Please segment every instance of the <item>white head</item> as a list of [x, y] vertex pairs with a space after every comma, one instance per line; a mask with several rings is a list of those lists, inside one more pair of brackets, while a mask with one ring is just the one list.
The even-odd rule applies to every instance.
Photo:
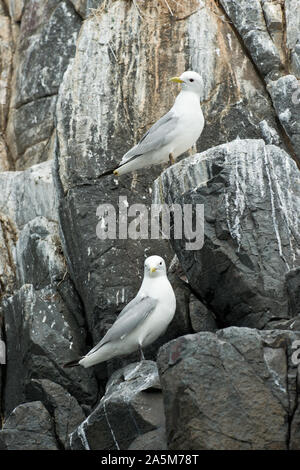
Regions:
[[204, 86], [202, 77], [196, 72], [192, 71], [186, 71], [179, 77], [172, 77], [170, 80], [176, 83], [180, 83], [183, 91], [190, 91], [195, 93], [200, 97], [202, 96], [203, 92], [203, 88]]
[[148, 257], [145, 261], [144, 266], [144, 276], [151, 277], [167, 276], [166, 275], [166, 268], [165, 261], [159, 256], [156, 255]]

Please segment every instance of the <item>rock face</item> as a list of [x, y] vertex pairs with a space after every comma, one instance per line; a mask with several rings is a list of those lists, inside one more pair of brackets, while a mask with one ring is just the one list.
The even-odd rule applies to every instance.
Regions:
[[299, 408], [297, 398], [297, 368], [291, 360], [293, 342], [300, 340], [299, 332], [260, 331], [253, 329], [233, 327], [218, 331], [216, 334], [204, 332], [179, 338], [167, 344], [161, 349], [158, 361], [165, 405], [168, 448], [179, 450], [214, 450], [218, 449], [247, 450], [256, 449], [265, 450], [288, 449], [299, 449]]
[[[5, 374], [5, 387], [3, 387], [2, 406], [8, 426], [3, 427], [4, 448], [65, 448], [68, 444], [68, 435], [82, 420], [84, 416], [78, 401], [85, 406], [90, 406], [96, 402], [98, 390], [92, 371], [63, 369], [63, 364], [86, 351], [86, 333], [81, 301], [67, 272], [65, 258], [62, 252], [57, 219], [57, 208], [51, 170], [52, 162], [45, 162], [22, 172], [3, 172], [0, 176], [2, 187], [0, 204], [2, 213], [1, 224], [4, 242], [1, 248], [1, 279], [6, 297], [1, 300], [1, 312], [4, 317], [5, 337], [7, 348], [7, 362]], [[35, 443], [35, 437], [30, 442], [30, 426], [35, 426], [34, 422], [28, 421], [24, 429], [28, 428], [27, 445], [20, 437], [20, 431], [12, 432], [15, 421], [10, 424], [11, 412], [23, 402], [42, 401], [49, 411], [45, 412], [53, 424], [56, 435], [53, 445], [41, 440], [40, 444]], [[33, 379], [42, 382], [44, 392], [38, 395], [32, 384]], [[48, 434], [48, 421], [41, 418], [44, 423], [39, 432]], [[67, 413], [69, 407], [77, 408], [76, 418]], [[24, 415], [28, 413], [30, 409], [25, 408]], [[48, 380], [50, 385], [43, 383]]]
[[[97, 179], [102, 172], [117, 162], [125, 152], [160, 115], [170, 107], [178, 90], [169, 87], [167, 77], [184, 68], [188, 60], [190, 68], [202, 70], [205, 86], [203, 101], [205, 115], [210, 116], [199, 144], [201, 150], [237, 136], [264, 137], [282, 145], [281, 133], [269, 95], [249, 59], [244, 57], [243, 49], [227, 23], [220, 20], [213, 9], [194, 2], [174, 10], [177, 19], [188, 17], [186, 21], [175, 21], [174, 25], [168, 22], [170, 13], [163, 1], [157, 5], [158, 14], [149, 5], [140, 13], [134, 4], [122, 1], [110, 3], [109, 8], [101, 9], [83, 23], [74, 59], [70, 61], [60, 88], [57, 109], [57, 136], [52, 148], [56, 164], [55, 177], [59, 203], [59, 219], [63, 234], [63, 249], [67, 255], [68, 267], [84, 305], [88, 324], [96, 343], [115, 318], [117, 312], [136, 294], [141, 278], [143, 263], [136, 261], [151, 253], [163, 254], [167, 261], [171, 259], [169, 250], [164, 242], [152, 240], [99, 240], [95, 231], [98, 223], [97, 208], [102, 204], [112, 204], [117, 212], [129, 204], [150, 203], [152, 181], [161, 173], [161, 167], [124, 177], [119, 183], [112, 178]], [[151, 55], [153, 51], [149, 37], [157, 44], [173, 43], [178, 49], [171, 57], [163, 46], [157, 56], [159, 74], [153, 75]], [[227, 65], [231, 60], [238, 62], [242, 59], [246, 61], [245, 70], [234, 71]], [[126, 42], [123, 34], [131, 26], [130, 42]], [[228, 96], [228, 105], [224, 109], [224, 95]], [[154, 22], [151, 18], [157, 14], [161, 20]], [[222, 125], [217, 118], [222, 109]], [[182, 37], [186, 37], [187, 47], [183, 42]], [[129, 49], [135, 52], [130, 56]]]
[[51, 417], [41, 402], [37, 401], [35, 402], [26, 403], [15, 408], [5, 423], [4, 427], [0, 432], [0, 450], [58, 450], [58, 447], [55, 438]]
[[271, 97], [279, 119], [286, 132], [289, 137], [299, 161], [299, 157], [300, 139], [299, 135], [300, 131], [299, 117], [300, 109], [300, 94], [299, 83], [295, 76], [291, 75], [287, 75], [275, 81], [270, 83], [268, 87], [270, 92]]
[[[245, 0], [221, 0], [221, 4], [237, 29], [245, 45], [249, 51], [254, 62], [264, 78], [270, 74], [275, 74], [279, 72], [282, 66], [279, 53], [270, 35], [268, 28], [271, 24], [276, 13], [270, 9], [271, 2], [262, 2], [255, 0], [250, 4]], [[279, 13], [277, 20], [278, 27], [283, 20]]]
[[[277, 115], [282, 126], [280, 130], [285, 142], [289, 145], [295, 159], [300, 165], [299, 136], [298, 124], [300, 113], [299, 86], [299, 27], [300, 10], [295, 0], [285, 0], [281, 2], [274, 2], [267, 0], [255, 0], [250, 3], [246, 0], [220, 0], [221, 5], [236, 29], [248, 52], [249, 56], [256, 66], [271, 97]], [[288, 71], [295, 75], [288, 75]]]
[[0, 173], [0, 182], [2, 190], [0, 196], [0, 208], [1, 212], [10, 217], [13, 224], [20, 230], [29, 221], [38, 216], [43, 216], [51, 220], [58, 221], [56, 197], [52, 177], [52, 162], [46, 162], [41, 164], [32, 166], [31, 168], [25, 171], [9, 172], [4, 172]]
[[167, 170], [156, 180], [154, 200], [160, 203], [175, 204], [204, 204], [204, 228], [204, 243], [203, 248], [196, 251], [186, 249], [186, 239], [172, 240], [175, 251], [193, 289], [201, 298], [205, 299], [210, 308], [223, 325], [239, 325], [263, 328], [272, 318], [288, 318], [298, 313], [289, 302], [289, 295], [286, 288], [286, 275], [299, 264], [300, 212], [299, 172], [295, 164], [284, 151], [272, 145], [267, 145], [261, 140], [237, 140], [186, 159]]
[[48, 159], [47, 148], [54, 126], [54, 115], [58, 89], [70, 58], [74, 56], [76, 39], [81, 24], [81, 20], [69, 2], [56, 0], [37, 2], [33, 0], [25, 1], [21, 22], [16, 53], [17, 66], [15, 69], [14, 86], [11, 100], [7, 131], [8, 144], [15, 167], [21, 169]]
[[291, 56], [291, 65], [292, 71], [298, 79], [300, 76], [300, 19], [300, 7], [299, 3], [295, 0], [285, 0], [285, 7], [287, 27], [287, 46], [290, 52]]
[[45, 404], [45, 406], [53, 417], [55, 433], [57, 439], [63, 448], [68, 448], [69, 444], [69, 436], [85, 418], [84, 414], [76, 399], [67, 392], [64, 388], [57, 384], [46, 379], [39, 380], [33, 379], [28, 386], [28, 395], [35, 397]]
[[[156, 363], [149, 361], [144, 362], [131, 364], [113, 374], [107, 385], [105, 394], [95, 409], [70, 437], [70, 445], [72, 450], [120, 450], [127, 449], [136, 450], [145, 447], [149, 440], [157, 445], [163, 434], [164, 422], [164, 412]], [[163, 444], [160, 440], [160, 445], [164, 448]]]
[[11, 81], [12, 77], [13, 47], [13, 42], [11, 22], [9, 15], [8, 15], [5, 7], [1, 1], [0, 6], [0, 60], [1, 64], [0, 79], [0, 171], [4, 171], [10, 168], [9, 153], [4, 133], [7, 125], [7, 121], [9, 106]]
[[[300, 94], [299, 37], [300, 13], [298, 0], [198, 0], [184, 1], [72, 0], [0, 0], [0, 337], [7, 345], [7, 366], [0, 365], [0, 449], [119, 449], [218, 448], [299, 448], [298, 385], [290, 361], [291, 343], [298, 337], [300, 308], [299, 243], [299, 177], [294, 160], [300, 165]], [[102, 337], [126, 303], [136, 294], [142, 278], [144, 258], [153, 254], [164, 256], [177, 300], [176, 314], [166, 333], [144, 351], [147, 359], [156, 360], [159, 347], [174, 339], [185, 346], [180, 360], [171, 366], [164, 347], [159, 362], [165, 398], [164, 405], [154, 362], [137, 365], [138, 354], [115, 359], [88, 370], [63, 368], [63, 364], [87, 352]], [[205, 85], [201, 101], [206, 123], [200, 140], [187, 154], [200, 153], [163, 172], [164, 167], [149, 168], [118, 179], [98, 176], [113, 167], [150, 126], [170, 108], [179, 90], [168, 78], [189, 69], [200, 71]], [[149, 239], [137, 230], [133, 239], [126, 232], [112, 240], [99, 238], [103, 205], [116, 213], [118, 232], [121, 226], [120, 214], [126, 212], [132, 229], [143, 203], [149, 212], [154, 190], [154, 201], [205, 204], [204, 247], [188, 252], [184, 240]], [[186, 430], [180, 428], [168, 379], [174, 373], [175, 390], [185, 390], [179, 403]], [[193, 369], [199, 340], [218, 374], [213, 382], [211, 369], [200, 360], [199, 368]], [[220, 399], [215, 409], [211, 395], [218, 397], [226, 389], [226, 409]], [[236, 395], [235, 384], [242, 387], [242, 399]], [[167, 443], [164, 419], [164, 406], [167, 410]], [[203, 405], [203, 415], [198, 414], [198, 398]], [[270, 402], [269, 415], [262, 421]], [[240, 370], [245, 361], [245, 374]]]

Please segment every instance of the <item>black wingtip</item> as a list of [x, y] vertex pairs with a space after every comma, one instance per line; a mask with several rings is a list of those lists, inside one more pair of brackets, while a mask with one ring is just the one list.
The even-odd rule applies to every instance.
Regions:
[[100, 175], [99, 174], [98, 178], [102, 178], [102, 177], [114, 174], [117, 176], [117, 171], [114, 167], [114, 169], [111, 169], [106, 171]]
[[79, 366], [79, 360], [81, 359], [76, 359], [78, 360], [71, 361], [63, 365], [64, 368], [69, 368]]

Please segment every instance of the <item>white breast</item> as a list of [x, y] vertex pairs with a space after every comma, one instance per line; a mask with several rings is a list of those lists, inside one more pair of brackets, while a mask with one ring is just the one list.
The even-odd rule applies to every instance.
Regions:
[[160, 277], [155, 280], [159, 285], [159, 290], [155, 287], [152, 279], [151, 286], [151, 291], [146, 292], [147, 286], [145, 290], [145, 295], [153, 295], [154, 291], [160, 293], [156, 296], [158, 299], [158, 304], [154, 311], [148, 316], [139, 329], [138, 333], [139, 343], [143, 346], [147, 346], [157, 339], [160, 335], [164, 333], [174, 316], [176, 307], [176, 300], [174, 292], [170, 283], [166, 277]]
[[204, 124], [204, 118], [200, 104], [199, 97], [194, 93], [185, 92], [179, 95], [178, 96], [174, 105], [173, 109], [178, 117], [178, 123], [172, 143], [172, 147], [170, 150], [175, 158], [183, 153], [193, 146], [200, 136], [203, 130]]

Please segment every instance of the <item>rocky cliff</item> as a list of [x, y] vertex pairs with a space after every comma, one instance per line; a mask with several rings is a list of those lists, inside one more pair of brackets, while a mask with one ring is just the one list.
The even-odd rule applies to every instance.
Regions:
[[[300, 449], [299, 373], [300, 305], [300, 5], [299, 0], [0, 0], [0, 247], [1, 339], [6, 345], [6, 365], [0, 365], [0, 392], [1, 412], [0, 449]], [[163, 256], [169, 268], [169, 277], [177, 297], [176, 315], [165, 335], [145, 351], [148, 360], [138, 364], [136, 354], [88, 369], [63, 369], [63, 364], [88, 351], [105, 333], [123, 307], [135, 295], [141, 281], [145, 256], [155, 254]], [[156, 167], [117, 178], [98, 178], [101, 173], [114, 165], [156, 120], [170, 108], [179, 89], [167, 80], [189, 68], [202, 74], [204, 82], [202, 105], [206, 125], [196, 147], [172, 168]], [[177, 239], [171, 229], [171, 240], [149, 238], [100, 240], [96, 231], [99, 205], [109, 203], [116, 207], [143, 204], [150, 208], [151, 203], [204, 205], [204, 241], [202, 249], [186, 250], [186, 239]]]

